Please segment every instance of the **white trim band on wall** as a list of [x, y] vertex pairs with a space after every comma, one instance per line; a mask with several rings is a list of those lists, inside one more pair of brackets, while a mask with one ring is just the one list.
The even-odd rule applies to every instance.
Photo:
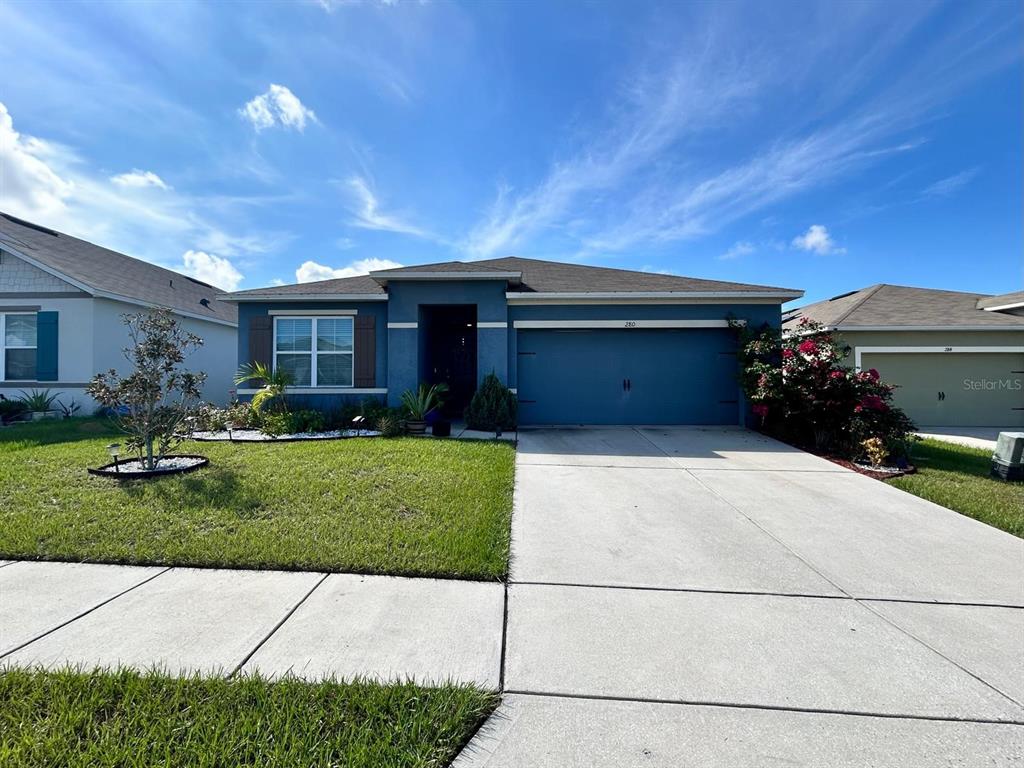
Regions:
[[[351, 394], [355, 395], [376, 394], [387, 394], [388, 388], [366, 388], [344, 387], [302, 387], [290, 386], [286, 388], [286, 392], [290, 394]], [[240, 388], [235, 390], [237, 395], [253, 395], [260, 391], [259, 389], [249, 388]]]
[[873, 346], [855, 348], [855, 366], [857, 370], [861, 370], [862, 354], [905, 353], [930, 353], [934, 354], [965, 353], [1024, 353], [1024, 346], [891, 346], [885, 347]]
[[390, 329], [414, 329], [418, 328], [418, 322], [388, 322], [387, 327]]
[[357, 309], [346, 309], [324, 310], [317, 309], [315, 310], [269, 310], [268, 314], [272, 316], [351, 316], [359, 314]]
[[487, 322], [477, 322], [477, 327], [481, 328], [504, 329], [508, 327], [508, 322]]
[[[624, 319], [622, 320], [520, 320], [514, 321], [514, 328], [519, 329], [696, 329], [729, 328], [729, 320], [683, 320], [679, 319], [659, 320], [634, 320]], [[737, 320], [738, 324], [745, 324], [745, 321]]]

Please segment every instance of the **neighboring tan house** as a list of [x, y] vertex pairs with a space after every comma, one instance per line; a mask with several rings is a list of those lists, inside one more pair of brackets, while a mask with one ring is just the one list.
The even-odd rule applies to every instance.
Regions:
[[782, 303], [802, 296], [802, 291], [518, 258], [500, 258], [469, 263], [451, 262], [379, 271], [364, 276], [242, 291], [221, 297], [239, 305], [238, 363], [257, 361], [290, 371], [295, 383], [291, 390], [296, 401], [327, 410], [372, 397], [397, 406], [403, 392], [425, 383], [444, 382], [450, 387], [449, 412], [458, 417], [485, 375], [492, 372], [518, 395], [520, 424], [738, 424], [745, 416], [736, 370], [736, 333], [729, 326], [730, 317], [755, 325], [780, 326]]
[[49, 229], [0, 213], [0, 393], [15, 399], [23, 391], [46, 389], [59, 394], [63, 404], [78, 403], [86, 416], [96, 405], [83, 391], [94, 374], [113, 368], [124, 374], [128, 368], [122, 352], [129, 342], [121, 316], [159, 307], [173, 311], [182, 327], [204, 339], [204, 346], [190, 354], [184, 365], [190, 370], [208, 373], [203, 396], [213, 402], [227, 402], [235, 370], [237, 315], [235, 306], [214, 300], [220, 290], [192, 278]]
[[784, 314], [784, 328], [794, 332], [801, 317], [810, 318], [837, 332], [850, 348], [850, 364], [860, 370], [877, 369], [885, 382], [899, 385], [894, 399], [919, 426], [969, 426], [1024, 427], [1024, 292], [990, 295], [879, 284], [795, 309]]

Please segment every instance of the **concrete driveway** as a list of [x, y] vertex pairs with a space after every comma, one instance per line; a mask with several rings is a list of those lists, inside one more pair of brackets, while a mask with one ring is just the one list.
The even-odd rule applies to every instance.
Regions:
[[754, 433], [730, 428], [596, 428], [520, 432], [503, 676], [505, 702], [458, 759], [455, 766], [580, 766], [879, 766], [1014, 765], [1024, 761], [1024, 541]]

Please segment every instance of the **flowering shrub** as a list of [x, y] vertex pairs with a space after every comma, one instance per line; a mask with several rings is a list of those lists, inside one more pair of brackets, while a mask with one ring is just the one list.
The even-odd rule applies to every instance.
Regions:
[[863, 457], [865, 440], [879, 438], [890, 455], [897, 459], [906, 458], [914, 425], [903, 412], [892, 404], [893, 386], [883, 383], [875, 370], [856, 372], [843, 364], [844, 352], [831, 333], [824, 331], [820, 324], [804, 318], [794, 334], [783, 336], [777, 329], [766, 328], [755, 335], [743, 328], [739, 355], [742, 387], [763, 430], [795, 444], [809, 446], [850, 458]]

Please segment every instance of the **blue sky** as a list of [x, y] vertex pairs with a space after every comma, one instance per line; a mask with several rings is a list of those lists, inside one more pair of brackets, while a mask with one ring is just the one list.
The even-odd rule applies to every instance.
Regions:
[[10, 0], [0, 5], [0, 209], [235, 289], [345, 275], [380, 266], [514, 255], [802, 288], [811, 300], [881, 282], [995, 293], [1024, 287], [1022, 57], [1024, 23], [1019, 2], [896, 3], [378, 2], [53, 4]]

